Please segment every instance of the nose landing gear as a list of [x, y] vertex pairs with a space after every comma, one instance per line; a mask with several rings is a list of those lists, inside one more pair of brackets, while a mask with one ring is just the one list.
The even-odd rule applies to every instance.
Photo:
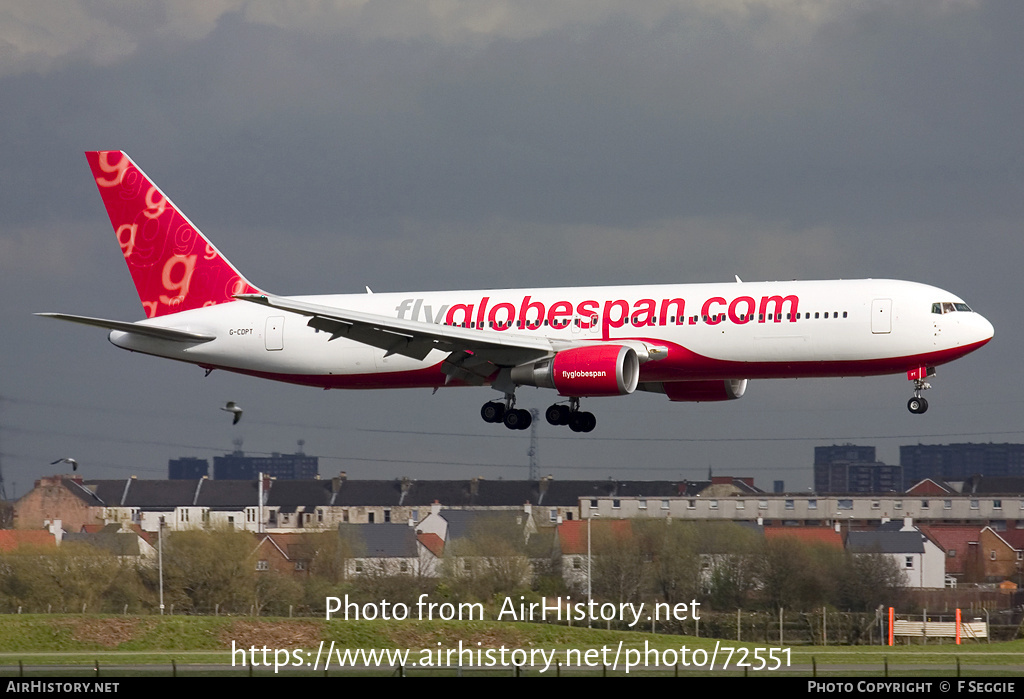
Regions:
[[914, 414], [922, 414], [928, 410], [928, 401], [922, 397], [915, 396], [908, 401], [908, 410]]
[[916, 369], [908, 371], [908, 379], [914, 381], [915, 386], [914, 393], [914, 397], [909, 400], [907, 404], [908, 410], [914, 414], [922, 414], [926, 412], [928, 408], [928, 401], [922, 397], [921, 393], [931, 387], [925, 379], [935, 375], [935, 369], [932, 367], [920, 367]]

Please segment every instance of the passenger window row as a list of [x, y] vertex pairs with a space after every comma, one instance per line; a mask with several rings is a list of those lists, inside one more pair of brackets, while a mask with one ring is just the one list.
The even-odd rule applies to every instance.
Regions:
[[[530, 329], [535, 329], [542, 326], [562, 329], [569, 326], [569, 320], [557, 323], [551, 323], [547, 320], [541, 321], [525, 321], [525, 328]], [[725, 322], [726, 314], [722, 313], [715, 316], [701, 315], [688, 316], [689, 324], [695, 324], [699, 321], [710, 321]], [[840, 311], [813, 312], [813, 319], [819, 319], [840, 318]], [[765, 314], [742, 314], [737, 317], [742, 322], [750, 322], [755, 320], [762, 321], [766, 320]], [[625, 325], [661, 325], [657, 321], [650, 323], [646, 322], [642, 323], [639, 316], [624, 319]], [[487, 327], [509, 328], [513, 327], [513, 321], [490, 321]], [[475, 322], [447, 324], [456, 327], [475, 328], [479, 325]], [[597, 325], [599, 321], [598, 315], [589, 319], [592, 327]], [[805, 320], [812, 319], [812, 312], [806, 312], [802, 314]], [[515, 328], [524, 327], [524, 321], [514, 321]], [[677, 316], [669, 316], [669, 324], [676, 324]], [[766, 315], [768, 321], [775, 321], [774, 314], [770, 313]], [[793, 320], [792, 313], [785, 313], [785, 320]], [[581, 320], [577, 318], [572, 321], [576, 326], [581, 326]], [[848, 318], [848, 311], [843, 311], [841, 315], [844, 319]], [[796, 313], [796, 320], [801, 320], [801, 313]], [[934, 304], [932, 312], [940, 312], [933, 309], [940, 304]], [[960, 307], [966, 304], [955, 304]], [[681, 323], [686, 317], [679, 319]], [[481, 322], [480, 327], [485, 327]]]

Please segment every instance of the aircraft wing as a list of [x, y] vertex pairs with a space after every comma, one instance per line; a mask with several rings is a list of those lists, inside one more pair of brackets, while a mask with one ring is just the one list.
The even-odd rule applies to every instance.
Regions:
[[433, 349], [451, 353], [441, 370], [450, 377], [481, 385], [498, 370], [550, 357], [572, 344], [505, 332], [494, 332], [394, 318], [263, 294], [239, 294], [235, 298], [309, 317], [308, 326], [331, 334], [329, 341], [342, 337], [384, 350], [387, 356], [396, 354], [422, 361]]
[[36, 313], [37, 316], [47, 317], [102, 328], [178, 342], [204, 343], [214, 340], [216, 336], [144, 324], [59, 313]]

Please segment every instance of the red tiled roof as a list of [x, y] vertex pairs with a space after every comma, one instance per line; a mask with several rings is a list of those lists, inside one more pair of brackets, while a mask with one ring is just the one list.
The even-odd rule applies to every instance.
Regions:
[[1024, 529], [1009, 529], [1004, 531], [997, 531], [996, 533], [1013, 548], [1018, 551], [1024, 550]]
[[[558, 526], [558, 533], [561, 549], [563, 555], [576, 554], [585, 554], [587, 550], [587, 520], [572, 520], [564, 522]], [[631, 538], [632, 532], [630, 520], [594, 520], [592, 524], [591, 537], [607, 536], [609, 532], [616, 538], [622, 540]]]
[[0, 551], [12, 551], [22, 546], [29, 546], [52, 547], [56, 546], [55, 538], [51, 533], [45, 530], [0, 530]]
[[764, 531], [765, 540], [790, 539], [795, 539], [807, 544], [825, 544], [839, 549], [843, 548], [842, 536], [831, 527], [813, 526], [796, 527], [776, 526], [765, 526]]
[[263, 548], [276, 549], [285, 559], [290, 561], [299, 558], [308, 557], [312, 552], [308, 533], [297, 532], [293, 533], [253, 534], [258, 540], [256, 552]]
[[444, 542], [437, 534], [431, 533], [417, 533], [417, 540], [433, 554], [438, 557], [443, 556]]
[[[946, 555], [945, 569], [947, 574], [965, 574], [969, 549], [969, 543], [978, 543], [982, 526], [959, 526], [925, 525], [919, 527], [920, 531], [940, 547]], [[954, 556], [948, 556], [951, 550], [956, 552]]]
[[262, 535], [273, 540], [277, 545], [283, 549], [290, 545], [303, 544], [309, 544], [311, 534], [307, 532], [289, 532], [287, 533], [271, 533]]
[[930, 478], [926, 478], [913, 485], [906, 492], [907, 495], [913, 495], [917, 496], [924, 495], [932, 495], [955, 494], [956, 491], [952, 489], [949, 485], [943, 482], [934, 480]]

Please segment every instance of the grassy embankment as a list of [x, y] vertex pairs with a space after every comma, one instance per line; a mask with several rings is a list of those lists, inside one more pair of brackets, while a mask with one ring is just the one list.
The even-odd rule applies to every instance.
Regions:
[[[717, 641], [711, 639], [537, 624], [499, 622], [343, 621], [225, 617], [135, 617], [76, 615], [4, 615], [0, 621], [0, 664], [10, 675], [18, 666], [77, 665], [90, 670], [98, 660], [101, 666], [154, 665], [214, 665], [230, 672], [232, 648], [268, 647], [273, 661], [273, 649], [305, 649], [315, 654], [322, 641], [323, 647], [377, 649], [411, 649], [415, 659], [422, 649], [456, 648], [461, 640], [464, 648], [555, 649], [562, 664], [569, 649], [611, 649], [606, 657], [613, 657], [616, 649], [640, 649], [705, 649], [710, 657]], [[835, 672], [882, 676], [887, 661], [891, 674], [956, 675], [958, 657], [962, 674], [1021, 674], [1024, 663], [1024, 641], [991, 644], [979, 643], [957, 646], [948, 641], [942, 645], [827, 647], [792, 647], [790, 656], [791, 670], [807, 677], [816, 663], [819, 675]], [[742, 643], [720, 640], [720, 647], [764, 648], [765, 643]], [[727, 652], [720, 649], [716, 668], [720, 668]], [[752, 653], [746, 660], [754, 664]], [[683, 671], [693, 675], [693, 667]]]

